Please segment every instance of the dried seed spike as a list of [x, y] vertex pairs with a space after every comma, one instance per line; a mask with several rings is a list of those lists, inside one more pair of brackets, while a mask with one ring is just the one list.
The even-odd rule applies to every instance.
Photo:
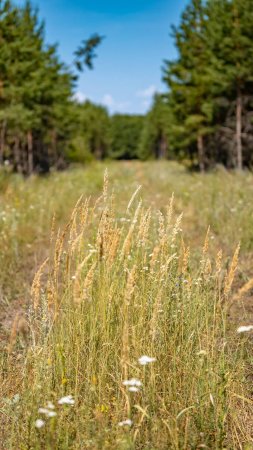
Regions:
[[174, 191], [171, 196], [169, 204], [167, 210], [167, 230], [169, 229], [171, 222], [173, 214], [174, 197]]
[[52, 244], [55, 234], [55, 228], [56, 220], [56, 216], [54, 212], [52, 219], [51, 226], [50, 240], [50, 244]]
[[71, 227], [73, 218], [73, 212], [70, 220], [65, 227], [62, 233], [60, 233], [60, 230], [58, 231], [57, 238], [55, 246], [54, 259], [54, 270], [53, 268], [54, 280], [56, 284], [57, 282], [57, 276], [60, 264], [62, 253], [64, 241], [70, 227]]
[[238, 265], [238, 259], [240, 248], [240, 244], [238, 244], [238, 245], [233, 256], [230, 268], [225, 281], [224, 293], [226, 297], [228, 295], [231, 289], [234, 278], [235, 273]]
[[149, 228], [151, 219], [151, 208], [150, 208], [143, 214], [142, 215], [140, 221], [139, 230], [137, 240], [137, 244], [140, 248], [140, 246], [145, 246], [146, 240], [147, 242]]
[[162, 267], [161, 270], [162, 275], [161, 278], [161, 280], [166, 273], [167, 273], [169, 265], [170, 265], [171, 261], [172, 261], [177, 257], [177, 253], [175, 253], [170, 256]]
[[133, 233], [137, 222], [141, 207], [142, 203], [142, 201], [140, 201], [135, 212], [134, 217], [130, 226], [128, 233], [124, 242], [123, 245], [121, 253], [121, 259], [123, 259], [125, 255], [128, 255], [130, 250], [131, 242]]
[[83, 229], [84, 227], [87, 223], [89, 211], [90, 196], [88, 199], [87, 198], [81, 208], [80, 220], [80, 224]]
[[71, 252], [74, 253], [76, 248], [78, 245], [78, 244], [80, 245], [81, 240], [83, 236], [83, 231], [80, 233], [79, 234], [71, 244]]
[[70, 229], [70, 239], [74, 238], [73, 237], [72, 234], [75, 230], [76, 232], [75, 228], [76, 218], [78, 209], [81, 203], [83, 198], [83, 193], [79, 198], [75, 205], [74, 209], [73, 210], [69, 221], [65, 228], [66, 230]]
[[210, 258], [209, 259], [208, 257], [206, 262], [204, 271], [205, 275], [210, 275], [212, 272], [212, 266]]
[[113, 238], [109, 248], [108, 259], [109, 264], [112, 264], [113, 262], [116, 258], [118, 248], [120, 240], [121, 232], [122, 231], [116, 228], [115, 227], [113, 234]]
[[202, 253], [204, 256], [207, 253], [209, 245], [209, 238], [210, 230], [210, 226], [208, 226], [208, 227], [205, 239], [203, 248]]
[[222, 257], [223, 253], [222, 250], [219, 250], [216, 257], [216, 272], [219, 273], [220, 273], [222, 265]]
[[40, 287], [41, 277], [43, 273], [43, 271], [49, 259], [50, 258], [46, 258], [44, 262], [43, 262], [38, 270], [35, 275], [34, 278], [31, 289], [31, 295], [33, 299], [33, 304], [35, 312], [39, 304], [40, 292]]
[[242, 288], [240, 288], [237, 294], [238, 297], [240, 297], [244, 295], [246, 293], [253, 288], [253, 278], [251, 278], [247, 283], [242, 286]]
[[154, 268], [158, 258], [158, 256], [160, 252], [160, 245], [158, 245], [154, 247], [152, 254], [150, 264], [150, 268], [152, 274], [154, 272]]
[[185, 247], [184, 245], [183, 250], [183, 257], [182, 268], [182, 272], [183, 274], [186, 273], [188, 267], [190, 252], [190, 248], [189, 246]]
[[158, 233], [160, 241], [164, 241], [163, 240], [165, 233], [165, 220], [163, 215], [161, 211], [159, 210], [157, 213], [159, 222], [159, 226]]
[[106, 168], [104, 172], [104, 176], [103, 191], [103, 196], [105, 202], [107, 200], [108, 190], [108, 183], [109, 179], [108, 174], [108, 169]]
[[97, 264], [96, 260], [92, 265], [88, 272], [84, 281], [83, 288], [83, 300], [85, 300], [88, 298], [89, 292], [92, 286], [94, 278], [95, 269], [97, 265]]
[[71, 215], [70, 221], [70, 223], [72, 218], [73, 220], [73, 216], [74, 217], [79, 206], [82, 201], [83, 197], [83, 194], [81, 194], [81, 195], [77, 201]]
[[141, 190], [142, 186], [140, 185], [139, 185], [133, 194], [128, 204], [126, 212], [129, 213], [129, 211], [134, 200], [140, 190]]
[[55, 303], [56, 293], [54, 283], [49, 279], [47, 283], [46, 293], [47, 303], [48, 310], [51, 310], [53, 306], [56, 302]]
[[[76, 272], [74, 276], [74, 301], [77, 302], [80, 300], [81, 287], [80, 282], [80, 276], [83, 268], [90, 258], [91, 258], [92, 254], [89, 254], [78, 266]], [[87, 273], [86, 277], [89, 275]], [[84, 279], [86, 280], [86, 278]]]
[[72, 222], [70, 227], [69, 236], [69, 242], [72, 243], [72, 242], [77, 236], [77, 223], [76, 219], [77, 215], [77, 211], [76, 211], [72, 219]]
[[183, 213], [181, 213], [177, 218], [176, 222], [173, 228], [171, 236], [171, 244], [173, 244], [175, 240], [177, 234], [178, 234], [180, 228], [181, 220], [182, 222]]
[[130, 300], [131, 300], [135, 287], [136, 266], [137, 265], [134, 265], [130, 272], [129, 272], [126, 285], [125, 295], [125, 299], [128, 305]]

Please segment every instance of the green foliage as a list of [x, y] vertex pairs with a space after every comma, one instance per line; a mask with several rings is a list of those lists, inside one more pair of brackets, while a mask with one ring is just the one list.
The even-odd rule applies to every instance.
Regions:
[[[85, 161], [90, 159], [94, 156], [100, 158], [104, 155], [107, 142], [107, 114], [103, 108], [90, 105], [86, 105], [82, 111], [73, 100], [73, 88], [77, 79], [67, 66], [60, 61], [57, 52], [57, 45], [46, 45], [44, 37], [45, 32], [44, 25], [39, 19], [37, 10], [27, 1], [23, 7], [19, 7], [10, 1], [4, 0], [0, 5], [0, 161], [0, 166], [5, 159], [9, 160], [16, 171], [29, 174], [35, 171], [48, 171], [52, 164], [59, 167], [64, 165], [63, 160], [67, 155], [72, 160]], [[80, 46], [75, 54], [76, 58], [75, 63], [82, 70], [84, 65], [92, 69], [92, 62], [95, 56], [94, 51], [103, 38], [95, 34]]]
[[95, 159], [103, 159], [107, 154], [110, 143], [110, 120], [107, 111], [104, 107], [94, 104], [87, 100], [84, 104], [75, 104], [73, 105], [75, 116], [75, 123], [73, 133], [73, 137], [70, 143], [70, 147], [67, 153], [67, 157], [72, 161], [79, 162], [86, 162]]
[[36, 168], [40, 170], [47, 170], [48, 166], [57, 161], [60, 152], [64, 146], [62, 138], [67, 142], [68, 132], [68, 127], [65, 119], [71, 100], [74, 78], [67, 68], [59, 60], [56, 46], [47, 46], [44, 41], [44, 25], [38, 20], [38, 12], [27, 2], [24, 7], [18, 7], [8, 1], [3, 1], [1, 5], [0, 14], [0, 44], [1, 48], [0, 57], [0, 162], [8, 156], [18, 172], [30, 173]]
[[111, 137], [111, 144], [108, 156], [115, 159], [132, 159], [137, 158], [137, 151], [140, 138], [142, 131], [144, 119], [143, 116], [137, 115], [130, 115], [116, 114], [111, 117], [110, 131]]
[[171, 131], [173, 118], [172, 117], [172, 111], [167, 98], [157, 93], [154, 98], [153, 104], [151, 109], [146, 116], [145, 121], [140, 140], [138, 150], [138, 155], [140, 159], [150, 159], [148, 158], [161, 159], [170, 156], [169, 154], [170, 140], [172, 135]]
[[88, 40], [84, 40], [82, 43], [75, 52], [75, 64], [77, 69], [82, 72], [84, 70], [84, 66], [88, 67], [89, 69], [93, 69], [93, 60], [98, 56], [95, 54], [95, 50], [100, 44], [103, 41], [104, 37], [97, 34], [93, 34]]
[[211, 0], [207, 1], [199, 0], [192, 0], [186, 8], [182, 15], [180, 25], [173, 28], [173, 35], [178, 51], [178, 58], [174, 61], [166, 61], [164, 67], [164, 79], [169, 89], [168, 95], [174, 119], [174, 127], [171, 131], [174, 136], [173, 143], [176, 154], [184, 153], [190, 155], [193, 159], [197, 156], [199, 166], [202, 170], [214, 162], [222, 162], [229, 166], [241, 168], [243, 163], [249, 165], [251, 158], [248, 150], [252, 143], [252, 137], [253, 133], [252, 120], [253, 68], [253, 47], [252, 38], [253, 16], [251, 0]]

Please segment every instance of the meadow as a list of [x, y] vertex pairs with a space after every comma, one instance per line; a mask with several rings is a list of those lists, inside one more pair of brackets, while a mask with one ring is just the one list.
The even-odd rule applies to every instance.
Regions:
[[52, 173], [46, 177], [32, 176], [25, 181], [21, 176], [0, 172], [0, 302], [1, 389], [0, 412], [0, 448], [17, 450], [36, 449], [117, 449], [121, 450], [140, 449], [253, 449], [252, 353], [252, 330], [241, 327], [253, 325], [252, 291], [253, 287], [252, 251], [253, 247], [253, 177], [251, 173], [235, 173], [220, 169], [208, 174], [194, 173], [174, 162], [107, 162], [91, 164], [85, 168], [76, 167], [61, 173]]

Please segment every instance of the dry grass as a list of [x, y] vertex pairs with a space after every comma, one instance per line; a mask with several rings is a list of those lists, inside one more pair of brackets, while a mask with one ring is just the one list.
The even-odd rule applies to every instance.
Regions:
[[[51, 250], [35, 275], [27, 320], [29, 328], [29, 341], [17, 339], [18, 316], [14, 321], [8, 347], [1, 360], [4, 399], [2, 409], [5, 437], [4, 449], [150, 449], [245, 448], [252, 440], [252, 430], [248, 419], [252, 414], [252, 405], [244, 378], [247, 364], [245, 338], [237, 338], [235, 329], [228, 333], [227, 314], [234, 277], [242, 272], [238, 265], [238, 240], [242, 241], [242, 254], [245, 259], [251, 244], [247, 240], [251, 233], [246, 222], [240, 236], [238, 224], [242, 217], [231, 217], [230, 226], [220, 216], [220, 227], [213, 233], [221, 200], [216, 188], [224, 183], [223, 194], [231, 210], [228, 198], [239, 207], [239, 201], [245, 194], [242, 185], [250, 191], [251, 185], [239, 177], [236, 184], [229, 174], [215, 174], [207, 177], [186, 175], [177, 165], [114, 165], [110, 166], [115, 194], [109, 194], [107, 174], [105, 178], [103, 192], [97, 201], [80, 198], [65, 226], [57, 232], [58, 215], [50, 233], [48, 220], [48, 234], [51, 238]], [[58, 176], [58, 182], [62, 187], [61, 196], [68, 196], [63, 181], [78, 178], [82, 175], [78, 172]], [[55, 406], [56, 416], [50, 418], [39, 412], [50, 400]], [[95, 186], [102, 186], [103, 165], [91, 169], [98, 179]], [[210, 207], [203, 208], [209, 197], [214, 198], [213, 220], [208, 223]], [[58, 400], [66, 395], [73, 395], [74, 405], [59, 405]], [[138, 362], [143, 354], [157, 359], [143, 366]], [[38, 417], [46, 422], [40, 430], [34, 426]], [[124, 381], [132, 379], [135, 390], [131, 391]], [[229, 240], [236, 231], [233, 221], [237, 221], [237, 239]], [[249, 208], [244, 205], [244, 218], [251, 215]], [[127, 419], [132, 421], [132, 426], [118, 424]], [[76, 201], [82, 190], [77, 183]], [[229, 229], [230, 236], [223, 236], [223, 228]], [[231, 257], [222, 257], [221, 247]], [[92, 194], [92, 187], [87, 183], [85, 189]], [[70, 189], [68, 204], [74, 195]], [[137, 187], [143, 183], [142, 193]], [[171, 192], [175, 192], [175, 206]], [[53, 214], [51, 206], [47, 215]]]

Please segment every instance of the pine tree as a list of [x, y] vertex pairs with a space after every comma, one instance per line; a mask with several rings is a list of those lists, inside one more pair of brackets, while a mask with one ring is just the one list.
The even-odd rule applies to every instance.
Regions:
[[210, 86], [212, 81], [208, 71], [208, 67], [210, 54], [206, 32], [207, 21], [206, 12], [206, 4], [201, 0], [192, 0], [185, 10], [182, 15], [181, 22], [178, 28], [173, 27], [173, 34], [179, 54], [178, 60], [170, 62], [166, 61], [164, 69], [164, 80], [167, 84], [170, 90], [170, 100], [178, 126], [178, 134], [181, 134], [182, 141], [181, 145], [188, 149], [196, 145], [197, 150], [199, 167], [201, 171], [205, 171], [205, 157], [204, 140], [205, 136], [212, 132], [213, 103], [210, 94]]
[[23, 8], [15, 6], [9, 1], [5, 1], [0, 3], [0, 44], [1, 48], [0, 57], [0, 163], [6, 156], [12, 161], [14, 170], [28, 175], [35, 169], [39, 171], [48, 169], [51, 164], [56, 162], [58, 158], [57, 140], [62, 135], [67, 142], [67, 132], [63, 128], [65, 114], [69, 107], [71, 101], [74, 78], [70, 72], [58, 59], [56, 46], [46, 46], [44, 39], [44, 25], [39, 20], [37, 10], [34, 10], [28, 1]]
[[107, 110], [102, 106], [93, 104], [89, 101], [87, 101], [82, 104], [75, 104], [75, 107], [73, 111], [75, 115], [75, 127], [69, 149], [68, 156], [71, 161], [80, 162], [86, 162], [94, 159], [101, 160], [106, 156], [109, 150], [110, 140], [110, 122]]
[[155, 94], [152, 106], [146, 116], [138, 148], [138, 154], [139, 158], [144, 159], [152, 158], [157, 159], [163, 159], [169, 157], [169, 146], [171, 151], [172, 141], [172, 111], [169, 103], [168, 96], [164, 96], [160, 94]]
[[229, 105], [234, 105], [234, 139], [231, 139], [231, 133], [228, 134], [230, 141], [235, 142], [235, 160], [234, 164], [240, 171], [243, 166], [243, 140], [250, 121], [247, 120], [247, 125], [243, 134], [243, 127], [250, 103], [253, 97], [253, 44], [252, 40], [253, 20], [253, 9], [252, 0], [211, 0], [208, 5], [208, 14], [209, 18], [208, 29], [208, 38], [211, 49], [210, 68], [212, 72], [213, 84], [213, 95], [217, 98], [224, 98], [228, 101]]
[[110, 129], [111, 143], [109, 152], [108, 156], [115, 159], [134, 159], [138, 157], [137, 153], [140, 137], [142, 132], [143, 124], [143, 116], [139, 115], [120, 114], [116, 114], [111, 117], [110, 124]]

